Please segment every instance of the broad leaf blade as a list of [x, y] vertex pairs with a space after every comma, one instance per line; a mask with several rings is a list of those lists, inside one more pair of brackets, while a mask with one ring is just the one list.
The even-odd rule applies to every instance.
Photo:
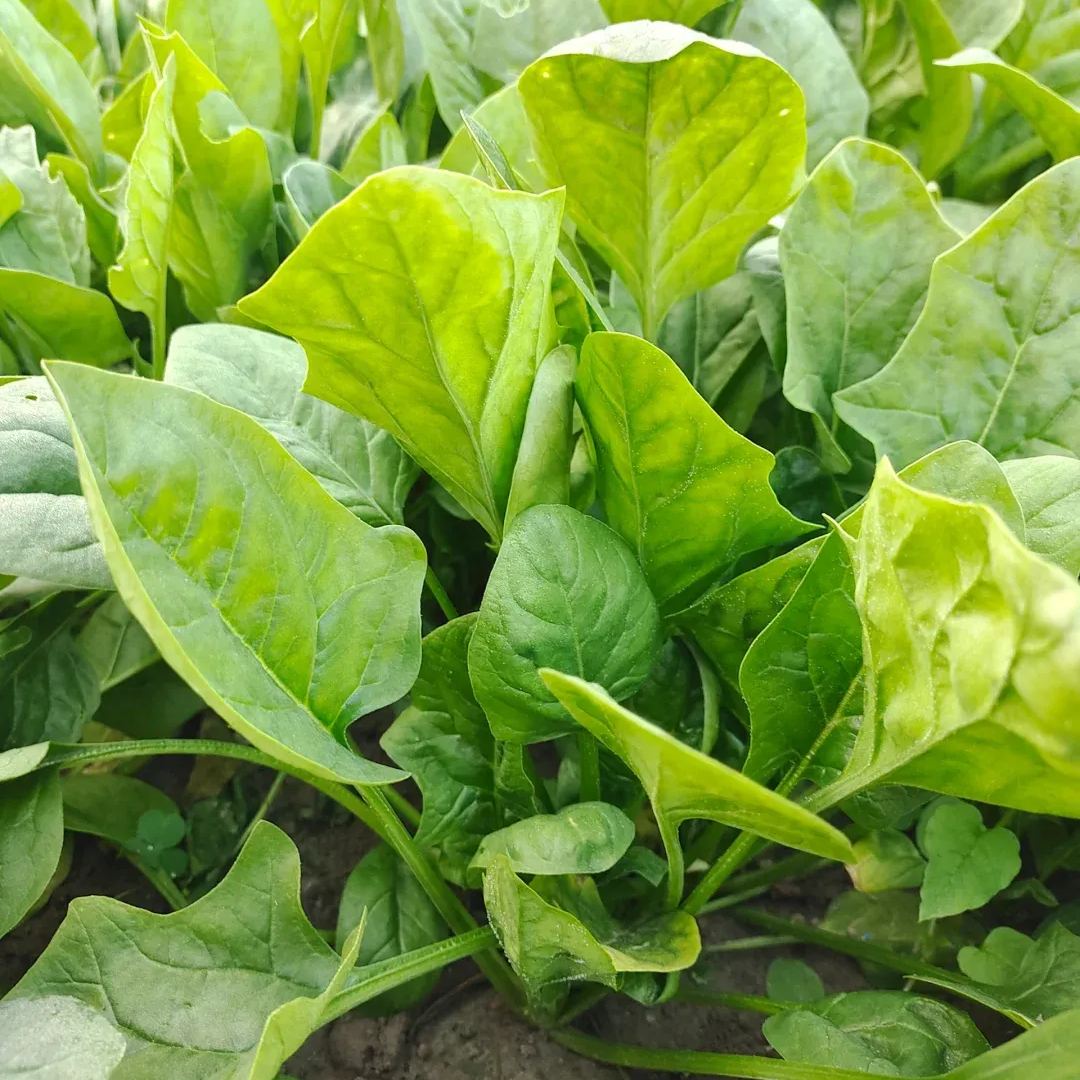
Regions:
[[122, 597], [172, 666], [229, 722], [263, 750], [321, 775], [361, 782], [388, 782], [401, 774], [366, 761], [345, 747], [345, 731], [355, 717], [397, 699], [410, 687], [419, 664], [419, 597], [425, 563], [422, 545], [410, 531], [394, 526], [374, 530], [332, 500], [272, 436], [243, 414], [180, 388], [58, 363], [48, 371], [71, 423], [90, 512]]
[[4, 868], [0, 883], [0, 938], [16, 926], [44, 893], [60, 859], [64, 829], [60, 787], [57, 771], [53, 769], [22, 776], [0, 784], [0, 865]]
[[603, 255], [636, 299], [646, 337], [654, 340], [663, 318], [675, 302], [731, 274], [744, 243], [788, 201], [800, 177], [805, 153], [805, 111], [800, 88], [780, 66], [748, 46], [716, 40], [673, 24], [638, 22], [610, 27], [561, 44], [523, 72], [518, 85], [541, 158], [551, 182], [566, 185], [568, 213], [587, 242]]
[[[473, 178], [427, 169], [403, 167], [376, 174], [320, 219], [268, 283], [239, 304], [246, 314], [295, 338], [306, 348], [310, 366], [305, 390], [372, 421], [394, 434], [411, 456], [451, 492], [494, 538], [499, 539], [533, 375], [547, 350], [550, 328], [549, 286], [562, 198], [557, 192], [541, 196], [494, 190]], [[439, 236], [437, 252], [429, 243]]]

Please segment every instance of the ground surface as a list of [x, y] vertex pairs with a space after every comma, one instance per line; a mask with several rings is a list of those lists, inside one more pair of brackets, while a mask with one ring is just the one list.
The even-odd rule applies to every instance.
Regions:
[[[299, 1080], [598, 1080], [621, 1076], [644, 1080], [655, 1074], [610, 1069], [575, 1056], [517, 1018], [474, 977], [475, 969], [467, 960], [448, 972], [429, 1000], [408, 1013], [379, 1020], [350, 1015], [316, 1034], [289, 1064], [289, 1074]], [[647, 1010], [622, 997], [612, 997], [580, 1021], [583, 1028], [610, 1039], [650, 1046], [749, 1053], [766, 1052], [758, 1015], [717, 1008], [675, 1004]], [[43, 909], [0, 943], [0, 994], [14, 983], [40, 953], [61, 921], [71, 898], [103, 893], [152, 910], [164, 910], [162, 902], [135, 870], [93, 838], [76, 836], [72, 870]], [[302, 899], [307, 913], [316, 926], [333, 926], [344, 879], [371, 842], [362, 825], [349, 821], [325, 824], [325, 808], [310, 801], [310, 791], [290, 782], [270, 817], [293, 837], [302, 853], [303, 879]], [[846, 959], [821, 952], [796, 949], [721, 953], [712, 956], [710, 983], [716, 988], [763, 994], [768, 963], [782, 954], [809, 958], [831, 992], [860, 985], [857, 969]], [[778, 911], [815, 916], [844, 881], [834, 876], [812, 882], [779, 903]], [[707, 945], [747, 933], [731, 920], [716, 914], [702, 926]]]

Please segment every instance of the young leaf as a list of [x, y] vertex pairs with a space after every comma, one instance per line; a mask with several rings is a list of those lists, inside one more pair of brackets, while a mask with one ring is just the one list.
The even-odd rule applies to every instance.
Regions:
[[283, 90], [278, 35], [269, 7], [263, 0], [232, 0], [227, 4], [216, 3], [212, 0], [168, 0], [165, 12], [165, 27], [179, 35], [224, 84], [250, 122], [260, 127], [273, 128], [278, 120]]
[[45, 770], [0, 783], [0, 866], [4, 867], [0, 887], [0, 938], [18, 924], [43, 894], [55, 870], [61, 854], [64, 826], [60, 787], [56, 770]]
[[1026, 543], [1030, 549], [1061, 566], [1074, 576], [1080, 574], [1080, 463], [1076, 458], [1052, 455], [1006, 461], [1002, 467], [1023, 511], [1025, 522]]
[[628, 286], [641, 315], [645, 336], [652, 340], [673, 303], [731, 274], [745, 242], [786, 204], [801, 176], [805, 151], [805, 111], [800, 88], [780, 66], [748, 46], [717, 40], [673, 24], [638, 22], [607, 28], [561, 44], [523, 72], [518, 84], [541, 159], [551, 181], [566, 186], [568, 213], [582, 234]]
[[25, 575], [56, 585], [72, 588], [111, 588], [111, 580], [99, 542], [93, 533], [85, 503], [80, 491], [76, 460], [64, 416], [45, 377], [31, 377], [0, 384], [0, 574]]
[[33, 16], [19, 0], [0, 0], [0, 97], [4, 98], [0, 114], [5, 123], [31, 123], [39, 130], [56, 133], [87, 166], [96, 181], [103, 180], [104, 158], [97, 95], [76, 59]]
[[[835, 395], [840, 417], [873, 442], [877, 451], [901, 465], [946, 442], [966, 438], [981, 443], [999, 459], [1057, 452], [1080, 454], [1080, 368], [1075, 359], [1080, 336], [1069, 299], [1080, 276], [1080, 256], [1071, 241], [1080, 217], [1080, 162], [1074, 159], [1045, 172], [1026, 186], [968, 238], [935, 261], [924, 311], [892, 361], [874, 377]], [[929, 375], [948, 370], [948, 393]], [[968, 315], [958, 323], [954, 315], [963, 309]]]
[[881, 144], [855, 139], [843, 142], [818, 166], [789, 214], [780, 236], [780, 255], [787, 295], [787, 362], [784, 372], [784, 394], [790, 402], [820, 419], [826, 441], [841, 437], [831, 395], [876, 373], [897, 351], [922, 308], [934, 259], [959, 241], [959, 236], [942, 218], [921, 178], [899, 152]]
[[124, 200], [123, 224], [124, 244], [116, 263], [108, 272], [109, 288], [116, 300], [126, 308], [144, 313], [150, 321], [155, 372], [160, 377], [164, 369], [167, 327], [165, 310], [170, 226], [174, 201], [174, 126], [172, 113], [175, 84], [175, 61], [166, 64], [150, 99], [141, 135], [132, 156]]
[[961, 44], [943, 10], [940, 0], [901, 0], [901, 5], [918, 47], [926, 95], [926, 103], [917, 134], [921, 172], [929, 179], [935, 178], [956, 156], [962, 148], [972, 120], [974, 98], [970, 77], [964, 72], [939, 66], [934, 61], [953, 55], [960, 50]]
[[159, 654], [146, 633], [118, 596], [114, 594], [108, 597], [95, 609], [77, 637], [77, 643], [97, 672], [103, 692], [144, 670], [159, 660]]
[[507, 536], [490, 576], [469, 649], [469, 674], [475, 694], [497, 738], [526, 743], [550, 739], [575, 729], [573, 721], [543, 684], [538, 669], [553, 666], [591, 680], [601, 680], [616, 698], [628, 697], [644, 682], [660, 649], [660, 623], [654, 599], [630, 549], [605, 525], [566, 506], [537, 506], [519, 515]]
[[1080, 938], [1057, 922], [1052, 922], [1046, 931], [1034, 939], [1010, 927], [998, 927], [989, 933], [981, 946], [968, 946], [959, 950], [958, 961], [961, 971], [975, 983], [992, 988], [994, 996], [1033, 1024], [1074, 1007], [1080, 990]]
[[319, 157], [321, 152], [323, 120], [329, 80], [335, 66], [335, 59], [349, 44], [355, 35], [359, 11], [359, 0], [307, 0], [306, 6], [312, 15], [299, 38], [306, 71], [312, 110], [310, 151], [313, 157]]
[[944, 800], [931, 805], [920, 826], [920, 844], [927, 858], [926, 873], [921, 887], [920, 921], [939, 918], [983, 907], [1014, 880], [1021, 870], [1020, 845], [1015, 833], [1003, 827], [985, 828], [978, 807], [958, 800]]
[[494, 763], [495, 750], [486, 716], [474, 698], [467, 667], [467, 649], [478, 616], [471, 614], [449, 622], [423, 638], [421, 667], [411, 693], [411, 706], [399, 714], [379, 742], [394, 763], [409, 771], [423, 794], [421, 820], [414, 840], [433, 854], [446, 877], [458, 884], [465, 884], [466, 868], [482, 838], [497, 827]]
[[[317, 998], [338, 981], [341, 961], [303, 915], [299, 902], [299, 857], [291, 841], [272, 825], [260, 822], [224, 881], [204, 897], [173, 915], [155, 915], [105, 897], [77, 898], [50, 944], [8, 997], [12, 1001], [57, 994], [70, 996], [106, 1015], [127, 1038], [131, 1080], [151, 1080], [162, 1077], [190, 1080], [227, 1067], [246, 1079], [276, 1076], [276, 1071], [249, 1071], [260, 1052], [264, 1027], [276, 1009], [298, 998]], [[293, 1044], [293, 1050], [314, 1028], [309, 1026]]]
[[123, 1035], [103, 1016], [70, 996], [48, 996], [27, 1000], [0, 1002], [0, 1076], [7, 1080], [30, 1077], [46, 1080], [62, 1080], [77, 1075], [70, 1070], [76, 1061], [79, 1080], [108, 1080], [125, 1055], [127, 1045]]
[[567, 504], [570, 500], [570, 473], [573, 442], [574, 388], [575, 357], [573, 349], [564, 345], [550, 352], [540, 364], [530, 396], [518, 457], [514, 469], [506, 514], [506, 527], [521, 512], [531, 506], [546, 504]]
[[353, 189], [353, 185], [335, 170], [319, 162], [307, 160], [300, 160], [290, 165], [284, 174], [282, 180], [292, 230], [297, 239], [302, 239], [318, 218], [347, 196]]
[[678, 827], [684, 820], [699, 819], [719, 821], [801, 850], [846, 862], [852, 861], [852, 848], [843, 834], [815, 815], [725, 765], [685, 745], [666, 732], [617, 704], [601, 687], [550, 669], [540, 673], [546, 686], [578, 722], [630, 768], [645, 789], [658, 824], [669, 861], [669, 901], [675, 904], [681, 896], [683, 873]]
[[324, 776], [364, 783], [392, 782], [402, 774], [364, 760], [346, 746], [346, 728], [356, 717], [399, 698], [411, 684], [419, 664], [419, 597], [425, 566], [423, 547], [413, 533], [397, 526], [373, 530], [327, 496], [315, 480], [254, 421], [193, 391], [67, 364], [52, 364], [48, 373], [71, 424], [90, 513], [121, 595], [170, 665], [224, 718], [264, 751]]
[[0, 266], [32, 272], [72, 285], [88, 286], [90, 278], [90, 257], [84, 212], [62, 179], [52, 177], [47, 166], [39, 162], [35, 132], [32, 127], [0, 128], [0, 175], [18, 191], [18, 206], [0, 229]]
[[[820, 799], [832, 800], [885, 778], [967, 798], [1034, 811], [1079, 816], [1072, 717], [1080, 699], [1080, 587], [1066, 573], [1028, 552], [992, 510], [918, 491], [897, 478], [886, 461], [881, 464], [863, 514], [858, 541], [853, 544], [857, 603], [863, 625], [863, 647], [868, 673], [865, 715], [848, 770]], [[978, 770], [962, 765], [973, 759], [983, 763]]]
[[[541, 196], [494, 190], [472, 177], [405, 166], [375, 175], [321, 218], [269, 282], [238, 305], [247, 315], [296, 338], [308, 351], [309, 371], [305, 390], [385, 427], [495, 538], [499, 539], [534, 373], [547, 350], [549, 330], [548, 289], [563, 197], [556, 192]], [[340, 283], [346, 266], [350, 284], [346, 292]], [[441, 238], [436, 252], [429, 245], [432, 234]]]
[[770, 1044], [787, 1060], [865, 1071], [870, 1074], [905, 1077], [926, 1077], [942, 1075], [988, 1051], [989, 1043], [967, 1015], [949, 1004], [910, 993], [883, 991], [863, 991], [836, 995], [768, 1018], [762, 1028]]
[[100, 690], [96, 670], [74, 641], [72, 630], [80, 615], [81, 598], [76, 592], [49, 595], [8, 620], [0, 621], [0, 751], [47, 741], [77, 742], [86, 723], [94, 713], [100, 700]]
[[853, 883], [861, 893], [874, 894], [892, 890], [918, 887], [922, 884], [927, 864], [910, 839], [898, 829], [884, 829], [874, 831], [854, 843], [855, 861], [847, 867]]
[[[338, 912], [334, 946], [342, 953], [352, 933], [363, 923], [363, 930], [357, 960], [360, 966], [388, 960], [443, 939], [447, 933], [446, 925], [414, 875], [390, 848], [381, 844], [359, 861], [346, 880]], [[410, 1008], [424, 999], [438, 980], [440, 972], [434, 971], [424, 977], [405, 984], [376, 998], [363, 1008], [366, 1015], [387, 1015]]]
[[828, 18], [811, 0], [746, 0], [739, 12], [730, 36], [758, 48], [782, 66], [796, 79], [806, 98], [808, 167], [813, 168], [842, 138], [865, 133], [869, 112], [869, 100], [852, 63]]
[[301, 392], [307, 366], [302, 348], [288, 340], [241, 326], [215, 325], [183, 327], [171, 336], [165, 382], [200, 392], [217, 401], [243, 411], [257, 420], [318, 480], [324, 489], [354, 514], [371, 525], [402, 524], [404, 501], [419, 471], [385, 430]]
[[533, 994], [552, 984], [587, 979], [616, 988], [620, 974], [632, 972], [668, 972], [686, 969], [695, 962], [701, 948], [696, 920], [678, 909], [655, 917], [635, 927], [620, 926], [606, 912], [591, 880], [585, 878], [576, 913], [551, 904], [515, 874], [507, 857], [499, 855], [484, 874], [484, 900], [492, 925], [511, 965]]
[[637, 551], [638, 559], [663, 612], [674, 611], [747, 553], [792, 539], [809, 528], [781, 507], [767, 479], [774, 461], [769, 453], [731, 430], [693, 389], [673, 361], [651, 344], [631, 335], [595, 332], [584, 342], [576, 391], [596, 449], [599, 493], [609, 522]]
[[485, 869], [497, 858], [506, 858], [514, 872], [531, 875], [596, 874], [609, 870], [619, 861], [632, 844], [635, 833], [633, 822], [614, 806], [599, 801], [567, 806], [555, 814], [533, 816], [491, 833], [483, 839], [470, 864], [470, 870]]
[[781, 958], [775, 960], [769, 965], [766, 978], [766, 990], [767, 996], [777, 1001], [807, 1003], [815, 1002], [825, 997], [825, 990], [822, 982], [815, 970], [803, 961], [795, 959]]
[[970, 48], [937, 63], [941, 66], [961, 69], [982, 76], [992, 86], [1001, 91], [1032, 126], [1056, 161], [1063, 161], [1080, 153], [1080, 111], [1070, 101], [1056, 93], [1026, 72], [1007, 63], [986, 49]]

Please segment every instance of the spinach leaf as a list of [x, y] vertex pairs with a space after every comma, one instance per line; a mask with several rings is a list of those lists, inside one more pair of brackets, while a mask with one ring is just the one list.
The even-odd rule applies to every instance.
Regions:
[[44, 893], [60, 859], [64, 827], [60, 785], [56, 770], [46, 770], [0, 783], [0, 864], [5, 869], [0, 884], [0, 938], [20, 922]]
[[127, 1047], [123, 1035], [102, 1015], [71, 997], [53, 995], [34, 999], [0, 1002], [0, 1077], [10, 1078], [31, 1076], [51, 1080], [73, 1075], [67, 1070], [73, 1058], [78, 1061], [79, 1075], [84, 1080], [108, 1080], [124, 1056]]
[[805, 153], [804, 104], [799, 87], [779, 65], [750, 48], [663, 23], [631, 23], [608, 28], [563, 43], [525, 70], [518, 84], [541, 160], [551, 182], [566, 186], [568, 214], [586, 241], [600, 253], [627, 286], [640, 312], [645, 336], [652, 341], [672, 304], [732, 273], [742, 247], [788, 200], [799, 180]]
[[58, 362], [48, 372], [71, 424], [91, 513], [121, 595], [163, 655], [214, 709], [263, 750], [328, 777], [378, 783], [400, 779], [399, 772], [366, 761], [346, 747], [345, 732], [355, 717], [396, 699], [411, 685], [419, 664], [419, 595], [426, 561], [416, 535], [398, 526], [373, 529], [332, 500], [272, 436], [242, 414], [189, 390]]
[[[497, 192], [476, 180], [452, 173], [407, 167], [378, 174], [321, 218], [266, 286], [239, 303], [246, 314], [298, 339], [309, 355], [307, 391], [382, 426], [483, 525], [493, 539], [499, 540], [533, 377], [550, 341], [548, 290], [562, 196]], [[439, 254], [433, 258], [427, 243], [433, 232], [440, 236]], [[373, 326], [394, 325], [393, 339], [372, 332]], [[346, 291], [340, 283], [346, 265], [350, 283]], [[297, 294], [308, 298], [302, 307], [294, 303]]]
[[473, 690], [497, 739], [526, 743], [550, 739], [576, 729], [572, 719], [544, 684], [539, 669], [554, 666], [590, 680], [600, 680], [617, 699], [629, 696], [645, 681], [661, 646], [660, 624], [655, 602], [631, 550], [605, 525], [566, 506], [537, 506], [519, 515], [507, 536], [489, 579], [469, 647], [468, 664]]

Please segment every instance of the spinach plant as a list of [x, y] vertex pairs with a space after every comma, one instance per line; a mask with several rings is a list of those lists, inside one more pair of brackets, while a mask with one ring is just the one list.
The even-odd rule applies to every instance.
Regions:
[[[572, 1051], [619, 1066], [720, 1077], [832, 1080], [874, 1075], [970, 1080], [1074, 1077], [1080, 1041], [1080, 224], [1080, 7], [1075, 0], [249, 0], [0, 0], [0, 935], [20, 936], [78, 859], [103, 843], [144, 877], [166, 914], [100, 895], [76, 898], [48, 946], [0, 991], [0, 1076], [273, 1080], [312, 1033], [352, 1011], [379, 1016], [420, 1006], [453, 962], [470, 960], [509, 1007]], [[575, 1023], [603, 998], [721, 1006], [762, 1013], [763, 1053], [612, 1044]], [[287, 794], [311, 789], [317, 830], [356, 818], [369, 844], [344, 881], [333, 926], [316, 927], [300, 905], [300, 851], [275, 819]], [[724, 952], [796, 942], [861, 963], [865, 988], [832, 994], [804, 959], [777, 958], [756, 987], [722, 988]], [[830, 899], [796, 919], [772, 903], [812, 876]], [[749, 932], [702, 949], [701, 926], [720, 908]]]

